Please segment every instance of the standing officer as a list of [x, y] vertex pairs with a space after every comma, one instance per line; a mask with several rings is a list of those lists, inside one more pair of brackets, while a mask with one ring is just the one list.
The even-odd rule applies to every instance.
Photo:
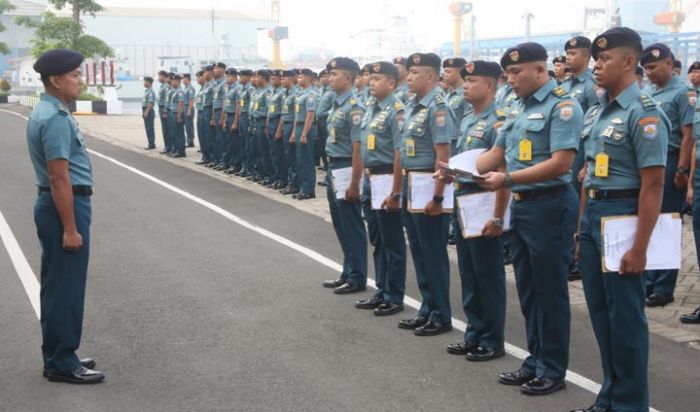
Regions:
[[[670, 122], [671, 126], [668, 142], [667, 162], [665, 172], [663, 203], [661, 213], [681, 212], [687, 189], [693, 145], [692, 127], [693, 119], [693, 107], [690, 105], [687, 86], [673, 72], [674, 59], [670, 49], [665, 45], [658, 42], [647, 47], [642, 53], [641, 62], [651, 83], [644, 91], [658, 103]], [[678, 270], [655, 270], [646, 272], [647, 298], [647, 307], [663, 306], [674, 301], [673, 295], [678, 274]]]
[[403, 125], [400, 149], [400, 162], [405, 176], [402, 192], [402, 212], [415, 269], [418, 285], [422, 298], [420, 310], [414, 318], [399, 321], [399, 328], [413, 330], [416, 335], [423, 336], [436, 335], [452, 330], [449, 296], [449, 260], [447, 252], [449, 217], [443, 210], [445, 183], [435, 179], [434, 196], [421, 212], [413, 213], [408, 210], [408, 179], [413, 172], [435, 172], [438, 168], [438, 162], [449, 162], [450, 144], [454, 134], [454, 119], [446, 100], [442, 95], [438, 84], [441, 58], [433, 53], [415, 53], [408, 57], [408, 82], [410, 91], [416, 95], [406, 110], [406, 118]]
[[295, 144], [296, 152], [296, 166], [299, 192], [292, 196], [299, 200], [303, 200], [315, 198], [316, 175], [313, 159], [313, 147], [316, 136], [315, 115], [317, 98], [311, 86], [314, 75], [312, 70], [306, 68], [300, 70], [298, 78], [299, 91], [295, 99], [295, 105], [294, 109], [295, 115], [294, 126], [289, 142]]
[[398, 77], [398, 83], [395, 89], [395, 93], [398, 100], [407, 105], [410, 98], [410, 93], [408, 85], [406, 81], [407, 75], [408, 75], [407, 62], [406, 58], [402, 57], [395, 57], [393, 62], [397, 69], [399, 74]]
[[696, 91], [696, 98], [697, 96], [697, 92], [700, 91], [700, 61], [696, 61], [690, 65], [688, 72], [688, 77], [690, 84], [692, 90]]
[[278, 128], [281, 121], [281, 112], [283, 103], [284, 89], [281, 85], [282, 70], [276, 69], [271, 71], [271, 83], [270, 87], [271, 91], [268, 97], [267, 127], [268, 133], [267, 137], [268, 141], [268, 150], [271, 161], [271, 176], [266, 185], [268, 188], [280, 189], [286, 185], [281, 184], [282, 179], [281, 174], [282, 173], [278, 155], [283, 148], [281, 140], [278, 142], [275, 137]]
[[215, 64], [213, 70], [214, 82], [212, 85], [213, 98], [212, 96], [212, 115], [211, 124], [213, 133], [212, 144], [212, 161], [214, 170], [225, 170], [222, 157], [223, 139], [223, 129], [221, 123], [223, 108], [223, 101], [225, 93], [225, 78], [226, 64], [220, 62]]
[[223, 173], [230, 174], [234, 174], [240, 170], [240, 165], [237, 165], [238, 153], [240, 149], [240, 141], [238, 131], [233, 128], [238, 100], [238, 93], [239, 85], [237, 81], [237, 77], [238, 71], [234, 68], [228, 68], [225, 73], [226, 79], [226, 90], [223, 103], [222, 112], [222, 132], [224, 137], [222, 151], [222, 163], [226, 168]]
[[171, 151], [168, 156], [176, 158], [182, 158], [186, 157], [185, 148], [186, 144], [185, 131], [185, 93], [181, 86], [182, 76], [175, 74], [172, 79], [171, 88], [171, 94], [169, 110], [169, 118], [171, 126]]
[[191, 148], [194, 147], [194, 140], [195, 136], [194, 131], [194, 107], [196, 92], [191, 83], [191, 73], [185, 73], [182, 80], [184, 92], [185, 104], [185, 131], [187, 143], [187, 147]]
[[281, 112], [281, 121], [275, 136], [276, 141], [281, 141], [282, 147], [284, 151], [278, 155], [280, 162], [286, 164], [286, 173], [283, 182], [286, 182], [286, 186], [280, 190], [280, 194], [291, 195], [298, 193], [299, 189], [296, 167], [296, 144], [289, 142], [294, 129], [296, 91], [295, 86], [297, 75], [296, 70], [284, 70], [282, 74], [282, 86], [284, 90]]
[[[465, 59], [457, 57], [444, 60], [442, 65], [443, 69], [443, 78], [448, 87], [448, 91], [446, 97], [449, 106], [454, 114], [455, 122], [455, 126], [458, 126], [464, 117], [471, 109], [470, 104], [464, 99], [463, 92], [463, 85], [464, 81], [462, 77], [461, 72], [466, 63]], [[456, 143], [459, 136], [459, 128], [455, 127], [455, 134], [451, 146], [451, 153], [455, 153]]]
[[[591, 42], [587, 37], [577, 36], [568, 40], [565, 45], [566, 55], [566, 63], [572, 72], [570, 78], [560, 86], [567, 91], [572, 98], [576, 98], [581, 106], [583, 112], [586, 113], [591, 106], [597, 104], [598, 98], [596, 92], [596, 86], [589, 64], [591, 57]], [[579, 175], [583, 167], [585, 155], [583, 148], [583, 141], [580, 141], [580, 145], [572, 169], [572, 183], [576, 193], [580, 195], [580, 186]], [[571, 281], [580, 279], [581, 277], [576, 260], [572, 250], [568, 279]]]
[[[541, 44], [529, 42], [508, 49], [501, 60], [501, 65], [508, 74], [509, 83], [522, 102], [518, 106], [518, 114], [511, 112], [500, 130], [495, 145], [478, 159], [478, 168], [481, 173], [488, 173], [482, 187], [491, 190], [510, 188], [513, 193], [510, 239], [517, 288], [522, 312], [525, 318], [529, 354], [518, 371], [499, 375], [499, 382], [506, 385], [519, 385], [523, 393], [529, 395], [546, 395], [564, 388], [569, 357], [570, 309], [567, 281], [569, 256], [560, 252], [571, 250], [577, 215], [577, 197], [571, 186], [571, 167], [579, 146], [579, 136], [582, 128], [583, 116], [580, 105], [549, 77], [546, 66], [547, 52]], [[489, 172], [506, 165], [506, 173]]]
[[144, 89], [145, 87], [144, 96], [142, 102], [142, 115], [147, 136], [148, 145], [144, 150], [151, 150], [156, 148], [155, 143], [155, 139], [154, 120], [155, 116], [154, 109], [154, 105], [156, 100], [155, 93], [152, 88], [153, 82], [153, 77], [144, 77]]
[[160, 119], [161, 125], [161, 130], [163, 138], [164, 143], [164, 150], [159, 153], [164, 154], [168, 152], [165, 148], [167, 145], [166, 141], [169, 127], [167, 121], [167, 112], [166, 101], [169, 87], [168, 83], [169, 79], [167, 72], [161, 70], [158, 73], [158, 78], [160, 85], [157, 99], [158, 111]]
[[682, 63], [680, 60], [676, 59], [674, 59], [673, 62], [673, 72], [676, 76], [680, 77], [682, 72]]
[[[468, 319], [468, 325], [461, 343], [448, 345], [447, 350], [451, 354], [465, 355], [468, 361], [487, 361], [505, 356], [504, 336], [506, 305], [505, 273], [501, 240], [504, 224], [504, 217], [510, 194], [507, 189], [502, 189], [497, 192], [492, 220], [488, 221], [482, 230], [482, 236], [465, 239], [460, 235], [458, 202], [455, 198], [454, 215], [454, 224], [459, 270], [462, 286], [462, 304], [464, 312]], [[494, 105], [498, 79], [503, 73], [498, 63], [477, 60], [466, 64], [461, 74], [465, 78], [464, 87], [464, 97], [474, 108], [462, 120], [460, 128], [460, 138], [457, 144], [457, 153], [478, 149], [489, 149], [494, 145], [499, 128], [505, 119], [504, 113]], [[477, 193], [485, 191], [475, 183], [464, 179], [457, 179], [455, 196], [459, 196]]]
[[211, 154], [212, 140], [213, 137], [211, 123], [213, 99], [213, 90], [212, 86], [213, 80], [213, 66], [210, 65], [205, 67], [203, 74], [203, 83], [201, 91], [203, 100], [202, 121], [203, 119], [202, 131], [200, 135], [200, 146], [202, 154], [202, 158], [195, 164], [209, 166], [213, 161]]
[[85, 290], [89, 256], [92, 184], [92, 172], [83, 137], [68, 108], [80, 96], [82, 79], [81, 66], [84, 56], [72, 50], [56, 49], [39, 56], [33, 69], [40, 74], [46, 91], [30, 114], [27, 129], [27, 142], [39, 192], [34, 209], [34, 217], [41, 248], [41, 290], [40, 297], [44, 377], [51, 381], [79, 384], [97, 383], [105, 380], [102, 373], [91, 369], [96, 366], [93, 359], [79, 359], [76, 353], [80, 345], [84, 308]]
[[[343, 271], [338, 279], [323, 282], [323, 287], [334, 288], [335, 294], [349, 294], [366, 290], [367, 274], [367, 233], [362, 217], [360, 200], [360, 187], [362, 172], [362, 164], [360, 144], [360, 127], [364, 111], [352, 89], [359, 66], [354, 60], [344, 57], [338, 57], [331, 60], [326, 67], [330, 72], [330, 84], [336, 95], [328, 120], [328, 138], [325, 150], [329, 160], [328, 173], [326, 179], [326, 189], [333, 226], [344, 255], [343, 264]], [[332, 176], [337, 169], [351, 168], [352, 172], [351, 181], [342, 200], [337, 199]]]
[[252, 108], [250, 112], [251, 118], [251, 129], [255, 136], [256, 143], [259, 162], [259, 166], [257, 170], [258, 176], [255, 180], [264, 185], [269, 183], [272, 178], [272, 162], [268, 145], [268, 138], [269, 134], [267, 118], [268, 114], [268, 103], [272, 95], [272, 91], [269, 85], [270, 77], [271, 73], [265, 69], [261, 69], [256, 72], [256, 91], [251, 101]]
[[[205, 148], [205, 132], [204, 127], [208, 125], [208, 121], [204, 122], [204, 92], [205, 80], [204, 71], [202, 70], [196, 73], [196, 80], [199, 86], [200, 86], [195, 96], [195, 107], [197, 116], [196, 121], [196, 129], [199, 142], [200, 152], [204, 154]], [[201, 164], [201, 160], [196, 162], [196, 164]]]
[[[596, 61], [595, 74], [597, 84], [607, 91], [600, 97], [600, 103], [587, 112], [582, 135], [586, 151], [587, 173], [584, 183], [587, 199], [582, 207], [579, 242], [580, 260], [585, 295], [590, 316], [600, 350], [604, 377], [602, 387], [593, 406], [572, 412], [636, 411], [649, 412], [647, 377], [648, 349], [648, 325], [644, 310], [645, 288], [643, 276], [650, 237], [660, 212], [669, 130], [668, 120], [650, 97], [640, 91], [635, 78], [635, 71], [642, 51], [641, 38], [634, 30], [622, 27], [608, 30], [594, 39], [592, 49], [593, 57]], [[633, 246], [622, 257], [619, 272], [605, 273], [602, 266], [602, 250], [601, 217], [638, 215], [638, 222]]]
[[171, 120], [171, 115], [169, 112], [170, 102], [172, 95], [172, 81], [174, 74], [168, 72], [165, 76], [166, 87], [163, 90], [163, 101], [164, 105], [161, 111], [161, 121], [164, 127], [163, 131], [164, 149], [158, 153], [165, 155], [169, 154], [172, 150], [172, 133], [173, 135]]
[[[378, 292], [370, 298], [357, 301], [355, 307], [363, 309], [373, 309], [376, 316], [385, 316], [397, 313], [404, 309], [403, 302], [405, 291], [406, 265], [406, 245], [400, 211], [401, 183], [402, 178], [399, 151], [405, 106], [394, 94], [399, 73], [397, 68], [390, 62], [379, 62], [370, 65], [370, 91], [372, 96], [361, 126], [361, 148], [362, 162], [365, 168], [365, 179], [362, 197], [362, 206], [369, 233], [369, 239], [374, 248], [375, 281]], [[370, 181], [372, 177], [382, 175], [393, 176], [392, 192], [383, 200], [382, 209], [372, 209], [372, 198]]]
[[566, 80], [566, 70], [567, 66], [566, 62], [567, 60], [565, 56], [558, 55], [560, 56], [555, 56], [552, 60], [554, 76], [555, 80], [558, 85], [562, 85]]
[[249, 114], [251, 95], [252, 90], [251, 81], [253, 73], [251, 69], [241, 69], [239, 72], [239, 89], [238, 98], [239, 98], [236, 115], [233, 127], [237, 128], [240, 134], [241, 146], [241, 154], [243, 169], [235, 175], [246, 178], [253, 176], [255, 164], [255, 144], [251, 137], [250, 128], [250, 118]]
[[[333, 105], [333, 102], [336, 97], [335, 93], [329, 85], [329, 73], [325, 68], [320, 75], [321, 85], [323, 86], [319, 94], [319, 103], [317, 109], [317, 115], [318, 137], [319, 143], [317, 153], [316, 161], [320, 160], [323, 170], [327, 170], [328, 166], [328, 160], [325, 154], [325, 150], [328, 134], [327, 125], [328, 115]], [[319, 185], [324, 185], [326, 182], [319, 182]]]

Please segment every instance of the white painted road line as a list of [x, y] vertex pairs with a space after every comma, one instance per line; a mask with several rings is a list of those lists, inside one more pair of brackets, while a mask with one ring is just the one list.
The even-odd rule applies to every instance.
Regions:
[[39, 283], [25, 256], [20, 247], [10, 227], [1, 211], [0, 212], [0, 236], [29, 299], [32, 306], [36, 314], [37, 318], [40, 318], [40, 301], [39, 297], [40, 289]]
[[[313, 250], [298, 244], [286, 238], [247, 221], [218, 206], [142, 171], [101, 153], [88, 148], [88, 152], [127, 170], [206, 208], [237, 224], [301, 253], [314, 260], [338, 272], [342, 272], [342, 265], [328, 258]], [[599, 392], [601, 385], [582, 375], [569, 370], [565, 379], [571, 383], [595, 394]], [[525, 359], [529, 354], [526, 350], [506, 342], [505, 347], [507, 353], [521, 360]], [[418, 310], [421, 302], [407, 296], [404, 301], [406, 305]], [[466, 330], [466, 324], [458, 319], [452, 318], [453, 327], [463, 332]], [[0, 109], [0, 112], [5, 112], [13, 114], [27, 120], [26, 117], [14, 112]], [[376, 285], [373, 279], [368, 279], [368, 285], [376, 290]], [[36, 296], [37, 302], [35, 309], [38, 315], [38, 283], [37, 284]], [[661, 412], [656, 409], [650, 408], [650, 412]], [[32, 277], [36, 281], [36, 277], [31, 273]], [[25, 287], [29, 295], [30, 290]], [[20, 254], [19, 246], [16, 247]], [[27, 263], [27, 268], [31, 271]]]

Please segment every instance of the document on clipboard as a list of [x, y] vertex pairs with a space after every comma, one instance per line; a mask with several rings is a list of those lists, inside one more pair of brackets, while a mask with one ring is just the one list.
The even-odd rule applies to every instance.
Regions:
[[374, 210], [380, 210], [385, 199], [391, 195], [393, 187], [393, 174], [379, 174], [377, 175], [370, 175], [371, 203], [371, 208]]
[[482, 181], [483, 177], [478, 172], [476, 166], [476, 162], [478, 158], [487, 149], [476, 149], [463, 152], [450, 158], [449, 164], [442, 162], [438, 163], [440, 168], [445, 174], [453, 175], [476, 182]]
[[[426, 205], [432, 200], [434, 195], [435, 181], [432, 173], [426, 172], [413, 172], [408, 174], [408, 208], [410, 213], [423, 213]], [[444, 194], [443, 195], [444, 199], [442, 204], [444, 213], [452, 213], [454, 202], [454, 184], [445, 184]]]
[[[496, 201], [496, 192], [483, 192], [479, 193], [461, 195], [456, 198], [458, 210], [458, 214], [462, 237], [466, 239], [469, 238], [474, 238], [482, 236], [482, 230], [486, 223], [493, 218]], [[505, 211], [504, 218], [504, 225], [503, 230], [506, 231], [510, 229], [510, 207], [511, 197]]]
[[[334, 193], [335, 191], [336, 200], [344, 200], [345, 198], [346, 192], [350, 185], [351, 184], [353, 171], [352, 167], [345, 167], [347, 168], [342, 168], [331, 170], [331, 177]], [[362, 194], [362, 184], [360, 184], [360, 194]], [[361, 177], [360, 182], [363, 181]]]
[[[678, 213], [665, 213], [660, 214], [651, 236], [647, 252], [646, 270], [658, 270], [681, 269], [681, 261], [682, 221]], [[636, 233], [638, 218], [632, 215], [605, 217], [601, 219], [602, 253], [602, 259], [603, 271], [607, 273], [619, 271], [622, 257], [632, 247]]]

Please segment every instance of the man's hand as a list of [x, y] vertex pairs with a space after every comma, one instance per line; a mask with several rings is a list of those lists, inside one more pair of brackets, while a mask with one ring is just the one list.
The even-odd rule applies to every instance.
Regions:
[[505, 179], [505, 173], [499, 172], [490, 172], [485, 175], [483, 181], [479, 182], [479, 186], [487, 190], [491, 191], [495, 191], [500, 189], [504, 187]]
[[631, 249], [625, 253], [622, 258], [619, 271], [620, 275], [639, 275], [643, 273], [645, 269], [646, 265], [646, 252], [633, 249]]
[[678, 189], [682, 189], [688, 186], [688, 180], [689, 180], [687, 175], [680, 173], [676, 173], [674, 177], [674, 186]]
[[281, 140], [283, 136], [282, 135], [282, 129], [280, 128], [279, 127], [275, 134], [275, 139], [277, 140]]
[[424, 211], [427, 216], [438, 216], [442, 214], [443, 212], [443, 207], [442, 203], [438, 203], [431, 200], [425, 207]]
[[308, 139], [306, 135], [302, 134], [300, 141], [300, 143], [305, 145], [306, 144], [308, 143]]
[[495, 223], [493, 219], [490, 219], [484, 226], [482, 230], [482, 235], [488, 238], [494, 238], [500, 236], [503, 232], [503, 228]]
[[[433, 178], [436, 179], [443, 181], [445, 184], [449, 184], [453, 183], [456, 177], [457, 176], [453, 175], [447, 173], [441, 169], [440, 169], [433, 174]], [[444, 164], [441, 161], [440, 164]]]
[[688, 185], [686, 197], [686, 202], [691, 205], [692, 205], [694, 192], [694, 188], [690, 185]]
[[289, 139], [289, 143], [292, 144], [294, 144], [296, 140], [295, 133], [293, 130]]
[[212, 118], [210, 121], [210, 126], [215, 127], [216, 125], [216, 123], [214, 119]]
[[400, 204], [399, 200], [394, 199], [392, 195], [389, 195], [383, 202], [381, 207], [387, 211], [387, 212], [394, 213], [400, 211]]
[[81, 235], [76, 231], [72, 232], [64, 232], [63, 237], [63, 246], [64, 250], [71, 252], [77, 252], [81, 250], [83, 246], [83, 239]]
[[[360, 197], [359, 184], [354, 184], [356, 185], [351, 184], [346, 191], [345, 198], [346, 202], [356, 202], [360, 200]], [[305, 144], [304, 140], [306, 136], [303, 136], [302, 139], [301, 144]]]
[[577, 178], [579, 183], [582, 184], [586, 176], [587, 170], [586, 166], [585, 168], [584, 166], [579, 172]]

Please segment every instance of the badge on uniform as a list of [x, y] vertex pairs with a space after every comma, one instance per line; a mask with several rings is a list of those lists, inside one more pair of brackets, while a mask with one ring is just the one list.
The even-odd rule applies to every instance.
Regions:
[[435, 113], [435, 121], [437, 126], [440, 127], [444, 127], [446, 124], [446, 118], [447, 112], [443, 110]]
[[409, 138], [406, 142], [406, 156], [411, 157], [415, 157], [415, 141], [411, 138]]
[[545, 119], [545, 118], [544, 114], [540, 113], [534, 113], [529, 115], [528, 115], [527, 119], [530, 120], [541, 120]]
[[519, 144], [519, 161], [532, 161], [532, 141], [524, 137]]
[[639, 123], [642, 128], [642, 137], [649, 139], [653, 139], [657, 137], [658, 130], [657, 129], [658, 119], [655, 117], [647, 117], [640, 120]]
[[595, 177], [608, 177], [609, 171], [609, 157], [606, 153], [602, 152], [597, 154], [595, 160]]
[[367, 137], [367, 150], [373, 151], [374, 149], [375, 151], [375, 143], [376, 145], [375, 139], [375, 135], [370, 133]]
[[567, 106], [560, 109], [560, 120], [564, 122], [568, 122], [573, 116], [574, 112], [573, 107], [569, 106]]

